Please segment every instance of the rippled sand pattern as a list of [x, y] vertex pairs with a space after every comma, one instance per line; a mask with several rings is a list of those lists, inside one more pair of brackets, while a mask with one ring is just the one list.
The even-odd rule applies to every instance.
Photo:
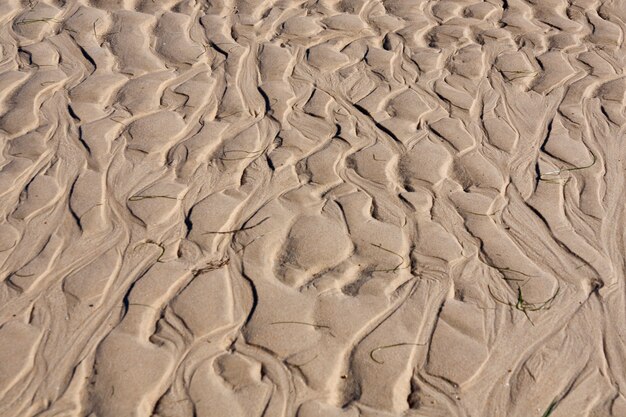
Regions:
[[0, 5], [0, 195], [0, 415], [4, 417], [582, 417], [626, 416], [625, 180], [626, 0], [561, 0], [1, 0]]

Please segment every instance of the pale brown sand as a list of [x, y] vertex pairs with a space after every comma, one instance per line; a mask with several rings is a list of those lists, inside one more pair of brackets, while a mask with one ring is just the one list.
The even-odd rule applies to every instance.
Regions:
[[2, 139], [0, 253], [0, 417], [351, 417], [418, 416], [439, 417], [626, 416], [625, 182], [626, 0], [277, 0], [1, 0], [0, 5], [0, 135]]

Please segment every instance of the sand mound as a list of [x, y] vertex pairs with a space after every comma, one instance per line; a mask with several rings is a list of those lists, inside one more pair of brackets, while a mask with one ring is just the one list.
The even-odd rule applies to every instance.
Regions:
[[0, 166], [0, 415], [4, 417], [567, 417], [626, 416], [625, 170], [626, 4], [623, 0], [311, 0], [0, 0], [0, 137], [3, 151]]

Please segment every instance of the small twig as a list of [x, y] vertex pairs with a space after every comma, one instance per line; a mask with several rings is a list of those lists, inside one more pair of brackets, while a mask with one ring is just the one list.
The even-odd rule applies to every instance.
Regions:
[[330, 336], [335, 337], [335, 336], [332, 332], [330, 327], [325, 325], [319, 325], [311, 323], [302, 322], [296, 321], [276, 321], [278, 322], [273, 322], [269, 324], [271, 325], [284, 324], [292, 324], [305, 325], [313, 327], [317, 329], [323, 329], [327, 330]]
[[120, 116], [109, 117], [110, 120], [123, 125], [126, 126], [126, 123], [123, 121], [121, 121], [115, 118], [116, 117], [120, 118], [118, 117]]
[[241, 248], [240, 248], [233, 253], [237, 254], [241, 252], [246, 249], [246, 248], [257, 240], [264, 236], [265, 235], [261, 235], [256, 237], [249, 242], [244, 245], [241, 245]]
[[153, 306], [145, 304], [139, 303], [129, 303], [128, 306], [139, 306], [152, 309], [156, 311], [158, 311], [158, 309]]
[[[506, 280], [507, 281], [514, 281], [521, 282], [525, 283], [523, 285], [535, 276], [524, 273], [523, 272], [508, 268], [503, 268], [493, 267], [496, 269], [503, 275], [502, 279]], [[529, 278], [525, 279], [509, 278], [505, 276], [504, 276], [504, 272], [509, 272], [519, 274]]]
[[464, 210], [464, 212], [475, 215], [489, 217], [494, 215], [497, 213], [502, 211], [504, 209], [499, 209], [492, 212], [484, 213], [480, 213], [468, 210]]
[[20, 21], [16, 22], [17, 25], [26, 24], [28, 24], [42, 22], [48, 23], [49, 22], [58, 23], [56, 24], [62, 23], [62, 22], [54, 18], [42, 18], [40, 19], [23, 19]]
[[553, 401], [548, 407], [546, 411], [543, 415], [542, 417], [549, 417], [552, 413], [556, 407], [557, 403], [557, 401]]
[[421, 343], [410, 343], [404, 342], [406, 343], [400, 343], [382, 346], [376, 348], [370, 351], [369, 355], [371, 359], [375, 362], [379, 364], [383, 364], [385, 362], [377, 360], [374, 356], [374, 353], [378, 351], [390, 348], [402, 346], [424, 346], [427, 344]]
[[297, 364], [289, 362], [286, 361], [287, 364], [298, 368], [302, 367], [314, 361], [320, 355], [315, 355], [313, 358], [301, 364]]
[[529, 321], [534, 327], [534, 323], [531, 319], [528, 313], [530, 311], [538, 311], [544, 309], [549, 309], [552, 303], [560, 291], [560, 287], [557, 287], [557, 289], [553, 295], [545, 301], [540, 303], [530, 303], [526, 301], [523, 297], [522, 290], [518, 284], [517, 293], [517, 299], [514, 304], [510, 302], [503, 300], [496, 296], [490, 286], [488, 286], [488, 289], [492, 298], [496, 301], [500, 303], [516, 309], [524, 313], [524, 314]]
[[530, 278], [534, 277], [534, 275], [530, 275], [517, 270], [516, 270], [509, 268], [495, 267], [498, 271], [503, 272], [501, 271], [509, 272], [513, 272]]
[[223, 231], [211, 231], [203, 232], [203, 234], [224, 234], [237, 233], [242, 231], [249, 230], [258, 226], [270, 218], [268, 216], [257, 223], [253, 225], [244, 227], [238, 229]]
[[215, 270], [229, 264], [230, 260], [230, 258], [226, 257], [216, 261], [212, 261], [210, 262], [204, 267], [192, 270], [192, 275], [195, 277], [203, 273]]
[[589, 168], [595, 164], [597, 160], [596, 155], [592, 152], [590, 152], [592, 156], [592, 161], [589, 165], [577, 167], [567, 168], [560, 168], [557, 170], [548, 172], [541, 174], [539, 180], [543, 181], [552, 182], [558, 180], [555, 178], [544, 178], [545, 176], [554, 175], [558, 176], [563, 172], [575, 171]]
[[[511, 80], [515, 80], [521, 78], [537, 75], [540, 72], [536, 71], [502, 71], [502, 73], [506, 75], [505, 76]], [[513, 77], [512, 77], [507, 74], [519, 74], [519, 76]]]
[[128, 198], [128, 201], [138, 201], [146, 199], [159, 198], [163, 198], [167, 199], [178, 200], [178, 198], [169, 196], [159, 195], [149, 195], [147, 196], [132, 196]]
[[231, 116], [236, 115], [243, 113], [243, 111], [235, 111], [237, 112], [228, 113], [224, 115], [217, 115], [218, 118], [221, 119]]
[[373, 246], [392, 254], [400, 258], [401, 259], [401, 263], [391, 269], [381, 269], [371, 271], [373, 272], [395, 272], [399, 269], [409, 268], [409, 265], [405, 266], [404, 265], [406, 261], [404, 257], [401, 255], [378, 244], [370, 243]]
[[230, 158], [220, 157], [219, 159], [223, 161], [233, 161], [254, 158], [261, 155], [268, 149], [270, 145], [268, 144], [264, 149], [256, 151], [234, 150], [227, 150], [222, 152], [223, 155], [226, 155], [228, 153], [236, 153], [234, 152], [244, 153], [250, 155], [250, 156], [239, 157], [235, 158]]

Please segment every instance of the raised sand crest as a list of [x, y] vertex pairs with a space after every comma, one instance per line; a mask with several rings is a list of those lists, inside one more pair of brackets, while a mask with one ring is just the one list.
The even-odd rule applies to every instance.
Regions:
[[625, 181], [626, 1], [612, 0], [0, 0], [0, 417], [626, 417]]

